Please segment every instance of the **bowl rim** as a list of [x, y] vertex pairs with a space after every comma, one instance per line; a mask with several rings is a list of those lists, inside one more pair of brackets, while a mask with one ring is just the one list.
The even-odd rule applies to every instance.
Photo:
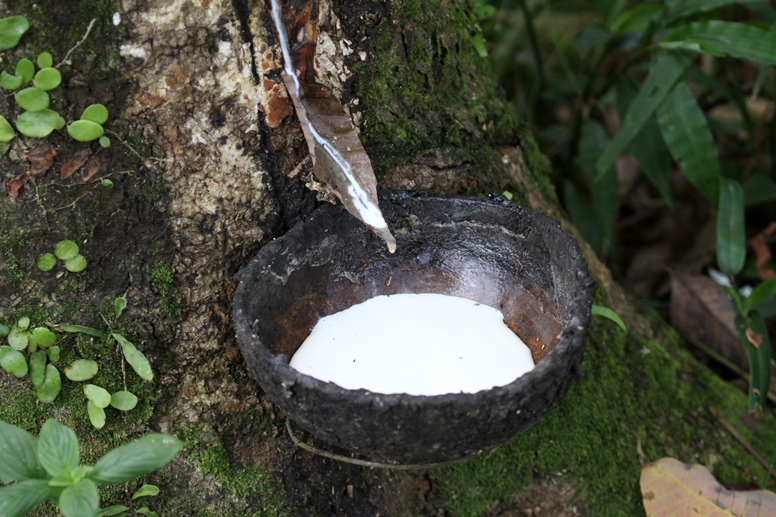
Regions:
[[324, 396], [346, 398], [352, 403], [374, 405], [377, 401], [382, 409], [397, 406], [421, 406], [425, 408], [454, 404], [472, 407], [480, 404], [486, 399], [519, 397], [536, 379], [548, 374], [558, 362], [551, 359], [563, 354], [570, 353], [585, 346], [587, 339], [587, 330], [592, 318], [591, 310], [592, 300], [597, 284], [589, 275], [587, 265], [582, 255], [577, 241], [562, 229], [558, 221], [532, 208], [517, 205], [500, 195], [494, 195], [487, 198], [478, 198], [465, 196], [444, 196], [435, 194], [395, 191], [380, 195], [381, 204], [406, 202], [409, 198], [436, 201], [454, 200], [460, 202], [498, 206], [517, 213], [529, 213], [536, 219], [534, 223], [551, 227], [567, 240], [572, 266], [576, 271], [580, 286], [574, 294], [569, 312], [568, 323], [564, 326], [558, 343], [529, 371], [508, 384], [485, 389], [472, 393], [459, 392], [436, 395], [415, 395], [404, 393], [385, 394], [363, 389], [348, 389], [329, 381], [323, 381], [294, 369], [283, 354], [275, 354], [252, 332], [250, 318], [241, 310], [242, 300], [246, 297], [247, 279], [252, 278], [283, 245], [285, 240], [303, 231], [304, 226], [316, 217], [329, 216], [326, 212], [340, 210], [333, 216], [352, 217], [339, 206], [323, 205], [315, 210], [286, 233], [263, 246], [244, 268], [234, 276], [240, 281], [233, 299], [234, 322], [238, 344], [244, 355], [249, 353], [274, 371], [275, 376], [279, 377], [284, 391], [292, 392], [295, 386], [318, 391]]

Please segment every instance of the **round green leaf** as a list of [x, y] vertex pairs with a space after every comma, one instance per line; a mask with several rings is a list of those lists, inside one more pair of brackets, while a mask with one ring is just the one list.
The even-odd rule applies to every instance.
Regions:
[[56, 342], [56, 335], [47, 328], [43, 327], [37, 327], [32, 331], [32, 335], [37, 344], [44, 348], [51, 346]]
[[17, 328], [11, 330], [8, 336], [8, 343], [12, 349], [19, 351], [24, 350], [28, 345], [28, 335], [23, 331]]
[[105, 136], [103, 136], [99, 138], [99, 143], [101, 147], [106, 148], [110, 147], [111, 143], [110, 139]]
[[85, 384], [83, 388], [84, 393], [88, 400], [94, 404], [97, 408], [106, 408], [111, 402], [112, 398], [110, 393], [103, 388], [92, 384]]
[[27, 350], [29, 353], [33, 353], [37, 351], [38, 349], [38, 345], [31, 333], [27, 333], [28, 342], [28, 346]]
[[11, 91], [19, 88], [22, 84], [22, 76], [10, 74], [3, 70], [0, 74], [0, 85], [3, 89]]
[[30, 318], [25, 316], [24, 316], [17, 321], [17, 327], [21, 330], [25, 330], [29, 327], [30, 323]]
[[49, 109], [44, 109], [40, 111], [24, 111], [17, 119], [16, 124], [18, 131], [27, 136], [35, 138], [43, 138], [49, 134], [58, 127], [60, 116], [57, 112]]
[[62, 260], [68, 260], [76, 258], [79, 254], [79, 247], [74, 241], [70, 240], [63, 240], [56, 244], [54, 255], [55, 253], [56, 257]]
[[97, 124], [104, 124], [107, 120], [109, 115], [107, 109], [104, 105], [100, 104], [92, 104], [85, 109], [81, 117], [81, 120], [86, 120], [94, 122]]
[[37, 265], [38, 269], [45, 272], [49, 271], [55, 267], [56, 263], [56, 257], [51, 253], [47, 253], [38, 258]]
[[78, 255], [78, 256], [65, 262], [65, 266], [68, 271], [75, 273], [81, 272], [87, 267], [87, 263], [86, 259], [82, 255]]
[[15, 99], [18, 105], [23, 109], [30, 111], [40, 111], [48, 107], [50, 98], [47, 93], [35, 87], [29, 87], [20, 91], [15, 94]]
[[46, 403], [50, 403], [54, 401], [58, 395], [61, 389], [61, 377], [58, 370], [54, 365], [50, 363], [46, 365], [46, 374], [42, 385], [36, 389], [36, 393], [40, 401]]
[[15, 132], [12, 126], [4, 116], [0, 115], [0, 142], [7, 142], [11, 140], [15, 137]]
[[3, 345], [0, 355], [0, 366], [6, 371], [18, 377], [24, 377], [28, 372], [28, 367], [27, 362], [23, 354], [19, 351]]
[[103, 127], [101, 125], [89, 120], [79, 120], [68, 125], [67, 130], [69, 135], [75, 140], [84, 142], [96, 140], [103, 135], [104, 131]]
[[56, 130], [60, 130], [65, 127], [66, 123], [66, 121], [63, 117], [59, 116], [58, 117], [54, 123], [54, 126]]
[[103, 187], [110, 188], [112, 188], [114, 184], [113, 183], [110, 179], [103, 179], [101, 183]]
[[42, 69], [52, 67], [53, 63], [53, 59], [52, 55], [48, 52], [43, 52], [37, 56], [37, 61], [38, 67]]
[[103, 408], [99, 407], [90, 400], [87, 403], [87, 410], [90, 421], [93, 426], [97, 429], [101, 429], [105, 424], [105, 413]]
[[3, 324], [0, 324], [0, 338], [5, 337], [9, 334], [10, 330], [8, 326]]
[[47, 358], [47, 353], [41, 350], [30, 355], [29, 362], [30, 376], [34, 386], [38, 388], [42, 385], [45, 379]]
[[56, 68], [43, 68], [36, 73], [33, 79], [33, 85], [42, 90], [50, 90], [56, 88], [61, 82], [61, 74]]
[[55, 363], [59, 361], [60, 355], [61, 352], [60, 347], [55, 345], [55, 346], [50, 347], [47, 351], [48, 357], [50, 362]]
[[96, 375], [99, 369], [97, 362], [92, 360], [80, 359], [75, 361], [65, 368], [64, 372], [66, 377], [72, 381], [78, 382], [90, 379]]
[[0, 51], [6, 50], [15, 47], [18, 43], [22, 36], [29, 29], [29, 23], [25, 17], [20, 15], [10, 17], [1, 19], [0, 20]]
[[22, 78], [22, 85], [27, 83], [32, 80], [35, 72], [35, 68], [33, 63], [28, 59], [21, 59], [17, 64], [15, 70], [15, 74]]
[[121, 411], [130, 411], [136, 407], [139, 398], [129, 391], [119, 391], [112, 394], [111, 397], [110, 405]]

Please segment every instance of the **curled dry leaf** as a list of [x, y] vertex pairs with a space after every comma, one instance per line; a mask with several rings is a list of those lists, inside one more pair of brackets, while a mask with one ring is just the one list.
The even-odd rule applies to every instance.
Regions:
[[84, 183], [90, 180], [101, 168], [102, 164], [102, 160], [98, 156], [94, 156], [86, 162], [83, 169], [82, 174], [83, 181]]
[[742, 369], [748, 370], [748, 359], [745, 351], [739, 340], [735, 325], [735, 310], [727, 294], [721, 286], [706, 276], [671, 273], [671, 291], [670, 314], [671, 324], [689, 337], [705, 345]]
[[[319, 9], [317, 0], [294, 2], [287, 0], [272, 0], [272, 12], [283, 54], [285, 75], [284, 82], [294, 105], [313, 163], [314, 174], [328, 185], [334, 194], [351, 214], [366, 224], [372, 231], [385, 240], [390, 252], [395, 252], [396, 242], [388, 227], [378, 206], [375, 177], [370, 160], [361, 143], [356, 130], [340, 101], [329, 88], [319, 82], [314, 68], [317, 40], [319, 33], [317, 15]], [[293, 47], [289, 43], [288, 34], [294, 35]]]
[[73, 175], [78, 169], [82, 167], [90, 155], [90, 148], [83, 148], [69, 155], [65, 160], [60, 169], [60, 178], [64, 180]]
[[8, 194], [11, 199], [17, 199], [19, 195], [20, 190], [29, 179], [28, 174], [26, 173], [22, 173], [8, 182], [6, 186]]
[[32, 165], [29, 174], [33, 177], [41, 177], [50, 169], [53, 164], [56, 153], [54, 146], [47, 142], [40, 142], [31, 150], [27, 153], [26, 158]]
[[772, 277], [776, 276], [776, 273], [769, 267], [772, 260], [772, 255], [767, 243], [766, 239], [771, 236], [776, 232], [776, 223], [771, 223], [767, 228], [759, 233], [749, 241], [755, 253], [756, 257], [757, 273], [761, 280], [766, 280]]
[[648, 517], [667, 517], [699, 515], [721, 517], [726, 516], [744, 517], [742, 516], [776, 517], [776, 494], [766, 490], [748, 491], [732, 491], [723, 487], [704, 466], [685, 464], [673, 458], [664, 458], [654, 462], [648, 462], [643, 466], [640, 483], [644, 506]]
[[746, 332], [746, 336], [748, 341], [756, 348], [758, 348], [762, 345], [763, 341], [763, 335], [759, 334], [755, 334], [751, 328], [747, 328], [745, 332]]

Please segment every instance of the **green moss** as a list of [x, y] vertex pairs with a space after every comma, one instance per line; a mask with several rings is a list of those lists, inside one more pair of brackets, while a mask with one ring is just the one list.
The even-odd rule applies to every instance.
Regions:
[[[640, 466], [636, 451], [639, 441], [648, 457], [654, 460], [670, 455], [688, 463], [710, 464], [716, 458], [713, 471], [723, 483], [760, 482], [765, 470], [733, 439], [709, 422], [714, 420], [706, 408], [715, 406], [767, 459], [776, 453], [776, 421], [772, 413], [763, 414], [758, 429], [754, 431], [743, 424], [747, 398], [700, 365], [680, 346], [679, 335], [650, 314], [654, 328], [660, 329], [660, 343], [633, 332], [626, 334], [609, 321], [601, 318], [595, 319], [583, 366], [585, 379], [574, 383], [568, 394], [554, 411], [536, 427], [488, 454], [458, 465], [434, 471], [433, 480], [439, 490], [440, 504], [457, 516], [485, 515], [496, 503], [522, 491], [536, 476], [562, 472], [579, 490], [577, 497], [596, 516], [642, 516], [643, 510], [639, 486]], [[599, 294], [599, 304], [605, 299]]]
[[245, 508], [234, 508], [225, 512], [221, 510], [212, 512], [213, 516], [255, 517], [287, 515], [288, 513], [284, 506], [283, 490], [269, 479], [266, 473], [257, 465], [237, 466], [224, 444], [210, 428], [192, 425], [176, 434], [184, 441], [184, 450], [189, 460], [198, 462], [200, 471], [204, 474], [213, 476], [228, 493], [244, 502]]
[[17, 257], [14, 250], [23, 242], [23, 231], [15, 235], [9, 235], [7, 234], [0, 236], [0, 252], [6, 264], [6, 267], [12, 278], [19, 282], [25, 281], [25, 269], [20, 261]]
[[157, 262], [151, 270], [150, 275], [151, 281], [154, 287], [162, 298], [161, 306], [164, 314], [170, 319], [177, 320], [181, 318], [182, 314], [181, 304], [175, 284], [174, 272], [168, 264], [161, 262]]
[[[475, 23], [467, 16], [468, 9], [450, 8], [442, 1], [428, 3], [416, 0], [391, 3], [392, 12], [385, 22], [374, 29], [367, 40], [372, 62], [354, 64], [356, 93], [365, 107], [362, 128], [362, 136], [373, 157], [378, 174], [393, 165], [403, 163], [430, 150], [452, 147], [474, 149], [502, 144], [515, 135], [516, 116], [512, 108], [501, 96], [492, 94], [498, 89], [490, 73], [488, 61], [478, 55], [471, 42]], [[398, 31], [391, 19], [401, 20], [402, 31]]]
[[557, 203], [559, 203], [556, 191], [552, 182], [553, 172], [552, 166], [550, 161], [545, 154], [541, 152], [539, 146], [530, 130], [527, 126], [523, 126], [520, 131], [521, 148], [524, 154], [526, 165], [531, 172], [532, 176], [547, 198]]

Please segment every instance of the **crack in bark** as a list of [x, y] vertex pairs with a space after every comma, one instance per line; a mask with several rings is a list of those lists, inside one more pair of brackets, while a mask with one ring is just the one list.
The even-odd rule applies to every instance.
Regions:
[[240, 30], [243, 42], [248, 43], [251, 57], [251, 73], [256, 85], [260, 84], [260, 79], [256, 64], [256, 55], [254, 43], [254, 37], [250, 28], [250, 8], [248, 4], [248, 0], [231, 0], [232, 6], [239, 22], [240, 26]]

